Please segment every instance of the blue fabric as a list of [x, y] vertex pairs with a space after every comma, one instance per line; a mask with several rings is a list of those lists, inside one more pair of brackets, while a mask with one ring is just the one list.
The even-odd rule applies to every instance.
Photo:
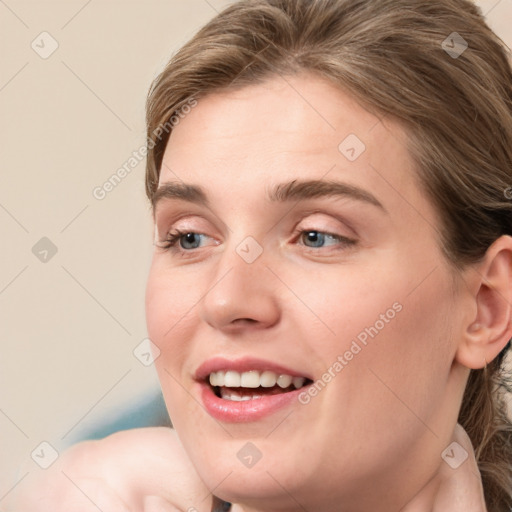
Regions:
[[101, 439], [109, 435], [119, 431], [137, 428], [158, 426], [173, 427], [168, 415], [163, 397], [159, 390], [146, 399], [141, 403], [134, 404], [134, 406], [121, 411], [111, 419], [97, 425], [87, 430], [80, 432], [77, 436], [70, 440], [73, 444], [80, 441]]

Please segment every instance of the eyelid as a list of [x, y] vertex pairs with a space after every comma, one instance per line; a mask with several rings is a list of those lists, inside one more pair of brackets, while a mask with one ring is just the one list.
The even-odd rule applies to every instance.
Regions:
[[[211, 224], [210, 221], [203, 216], [196, 214], [187, 212], [180, 215], [164, 217], [160, 222], [156, 221], [155, 224], [155, 239], [162, 239], [168, 236], [170, 232], [178, 230], [188, 232], [193, 232], [201, 234], [208, 234], [205, 224]], [[186, 221], [190, 219], [198, 219], [196, 220], [191, 220], [188, 222]]]
[[314, 231], [346, 238], [353, 238], [357, 239], [359, 236], [352, 224], [342, 217], [331, 213], [316, 210], [301, 213], [300, 219], [295, 225], [295, 229]]
[[321, 234], [335, 238], [340, 239], [353, 240], [349, 236], [343, 235], [339, 233], [323, 229], [320, 229], [317, 227], [306, 228], [308, 227], [304, 228], [299, 228], [293, 233], [295, 234], [299, 234], [313, 232]]
[[[300, 211], [300, 218], [292, 232], [292, 243], [299, 246], [308, 252], [329, 254], [335, 251], [345, 250], [350, 246], [354, 246], [358, 243], [359, 238], [352, 228], [342, 219], [337, 216], [322, 210]], [[165, 250], [172, 251], [181, 256], [189, 256], [209, 247], [217, 246], [221, 243], [216, 236], [209, 234], [214, 231], [209, 228], [203, 229], [202, 223], [210, 223], [204, 216], [188, 212], [167, 219], [165, 229], [157, 230], [159, 225], [155, 224], [155, 245]], [[335, 243], [317, 247], [307, 245], [300, 240], [304, 233], [313, 232], [332, 237]], [[208, 240], [200, 247], [185, 249], [181, 246], [181, 241], [187, 233], [193, 233], [204, 237]], [[334, 228], [333, 223], [339, 226]], [[347, 231], [351, 233], [342, 234]]]
[[[298, 228], [294, 233], [293, 242], [295, 245], [299, 245], [309, 252], [315, 253], [319, 255], [322, 253], [330, 253], [338, 251], [346, 250], [347, 248], [354, 247], [358, 244], [358, 240], [353, 238], [323, 230], [317, 229], [307, 229]], [[304, 233], [313, 232], [332, 237], [336, 242], [336, 243], [320, 247], [316, 247], [308, 246], [299, 240]]]
[[[231, 231], [226, 223], [210, 208], [204, 205], [199, 205], [187, 203], [179, 200], [171, 200], [166, 208], [162, 208], [155, 212], [154, 222], [159, 232], [167, 234], [180, 221], [186, 222], [187, 219], [194, 219], [194, 225], [189, 227], [187, 226], [179, 229], [187, 229], [191, 231], [202, 232], [201, 230], [206, 228], [206, 226], [214, 226], [214, 231], [221, 233], [227, 233]], [[205, 227], [198, 227], [198, 221], [200, 226]]]
[[327, 211], [324, 209], [315, 209], [304, 211], [300, 214], [300, 218], [296, 225], [298, 226], [302, 226], [302, 229], [309, 229], [308, 224], [314, 224], [311, 230], [315, 230], [331, 234], [338, 234], [338, 236], [345, 236], [338, 233], [343, 230], [347, 232], [346, 238], [358, 238], [358, 234], [353, 225], [353, 223], [336, 211]]

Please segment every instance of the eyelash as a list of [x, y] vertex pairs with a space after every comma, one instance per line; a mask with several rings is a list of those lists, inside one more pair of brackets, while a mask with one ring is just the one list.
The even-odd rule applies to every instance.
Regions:
[[[160, 243], [159, 247], [167, 251], [177, 252], [182, 254], [194, 252], [194, 249], [184, 249], [180, 247], [179, 242], [181, 238], [188, 234], [202, 235], [204, 233], [199, 233], [191, 231], [182, 231], [177, 229], [172, 232], [169, 232], [165, 240]], [[318, 234], [327, 236], [338, 241], [340, 246], [336, 250], [341, 250], [356, 245], [356, 240], [346, 237], [327, 232], [314, 229], [298, 229], [293, 232], [294, 237], [313, 232]], [[307, 249], [317, 252], [315, 247], [311, 247], [301, 244]], [[321, 249], [325, 247], [320, 247], [317, 249]]]

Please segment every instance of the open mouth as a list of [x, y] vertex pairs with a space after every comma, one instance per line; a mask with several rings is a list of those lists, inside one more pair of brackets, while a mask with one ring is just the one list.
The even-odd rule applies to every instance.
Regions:
[[299, 389], [312, 383], [309, 378], [276, 373], [272, 371], [265, 371], [251, 370], [240, 373], [232, 370], [226, 371], [218, 371], [210, 373], [207, 380], [215, 395], [219, 398], [229, 401], [244, 401], [261, 399], [268, 396], [283, 394]]

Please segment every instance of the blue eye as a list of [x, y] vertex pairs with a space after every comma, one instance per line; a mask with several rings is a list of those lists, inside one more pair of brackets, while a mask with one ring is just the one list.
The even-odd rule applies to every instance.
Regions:
[[199, 248], [201, 244], [202, 237], [204, 238], [206, 235], [200, 233], [190, 232], [184, 232], [177, 230], [173, 233], [169, 233], [166, 239], [163, 243], [161, 247], [167, 249], [175, 248], [177, 242], [179, 242], [179, 249], [175, 250], [183, 250], [187, 251]]
[[[356, 244], [356, 241], [343, 236], [333, 234], [309, 229], [311, 230], [297, 230], [299, 236], [300, 244], [310, 249], [320, 249], [330, 247], [333, 249], [343, 249]], [[208, 236], [202, 233], [175, 230], [169, 233], [164, 241], [162, 241], [160, 247], [164, 249], [181, 253], [191, 252], [203, 246], [207, 243]]]
[[187, 233], [181, 236], [180, 237], [180, 246], [184, 249], [194, 249], [199, 247], [201, 238], [201, 234], [190, 232], [192, 233]]
[[300, 232], [301, 234], [301, 238], [305, 246], [313, 248], [318, 248], [335, 245], [341, 243], [347, 245], [354, 242], [344, 237], [338, 236], [327, 233], [314, 230], [304, 230]]
[[326, 242], [334, 242], [335, 245], [339, 239], [339, 237], [325, 233], [320, 232], [322, 231], [302, 231], [301, 233], [303, 242], [311, 242], [312, 245], [308, 245], [307, 243], [303, 243], [308, 247], [324, 247]]

